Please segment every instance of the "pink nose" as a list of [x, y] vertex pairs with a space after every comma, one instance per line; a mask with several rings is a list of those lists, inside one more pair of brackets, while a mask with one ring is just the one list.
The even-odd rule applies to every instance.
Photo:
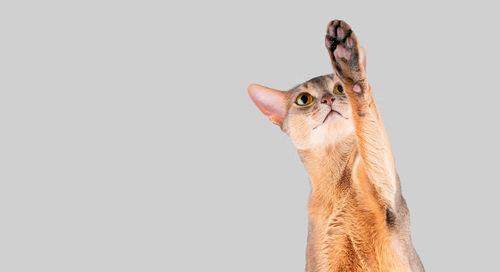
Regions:
[[334, 97], [332, 95], [328, 94], [326, 95], [322, 98], [321, 103], [328, 104], [326, 105], [332, 106], [332, 105], [334, 101]]

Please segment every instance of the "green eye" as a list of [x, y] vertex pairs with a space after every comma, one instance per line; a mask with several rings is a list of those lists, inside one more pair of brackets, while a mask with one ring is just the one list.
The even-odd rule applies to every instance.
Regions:
[[341, 84], [337, 84], [334, 88], [334, 93], [338, 95], [345, 95], [345, 92], [342, 85]]
[[297, 98], [295, 103], [300, 106], [304, 106], [308, 105], [313, 101], [313, 97], [308, 93], [301, 93]]

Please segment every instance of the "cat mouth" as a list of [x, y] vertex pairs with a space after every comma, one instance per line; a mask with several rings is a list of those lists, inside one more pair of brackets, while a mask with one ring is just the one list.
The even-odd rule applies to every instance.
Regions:
[[313, 128], [313, 130], [320, 126], [324, 124], [329, 117], [336, 115], [338, 115], [345, 119], [348, 119], [345, 117], [339, 112], [333, 109], [330, 110], [330, 111], [325, 117], [321, 123], [322, 124], [320, 124]]

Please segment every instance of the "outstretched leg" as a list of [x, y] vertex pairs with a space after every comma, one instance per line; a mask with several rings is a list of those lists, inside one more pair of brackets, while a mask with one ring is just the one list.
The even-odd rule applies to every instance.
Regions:
[[393, 154], [382, 122], [373, 97], [371, 88], [366, 78], [366, 59], [364, 51], [360, 46], [356, 35], [348, 24], [340, 20], [334, 20], [328, 25], [325, 43], [328, 50], [335, 73], [341, 80], [351, 105], [354, 124], [361, 160], [357, 166], [361, 168], [378, 193], [377, 195], [394, 211], [396, 194], [399, 194], [399, 185], [396, 176]]

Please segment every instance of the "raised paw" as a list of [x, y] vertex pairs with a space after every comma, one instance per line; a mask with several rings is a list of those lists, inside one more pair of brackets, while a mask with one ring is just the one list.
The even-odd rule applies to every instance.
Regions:
[[[325, 43], [330, 55], [335, 72], [342, 82], [352, 87], [356, 84], [362, 85], [366, 78], [365, 69], [365, 58], [363, 49], [359, 45], [358, 40], [355, 34], [347, 23], [341, 20], [334, 20], [328, 24], [326, 37], [325, 38]], [[355, 92], [359, 88], [354, 88]]]

